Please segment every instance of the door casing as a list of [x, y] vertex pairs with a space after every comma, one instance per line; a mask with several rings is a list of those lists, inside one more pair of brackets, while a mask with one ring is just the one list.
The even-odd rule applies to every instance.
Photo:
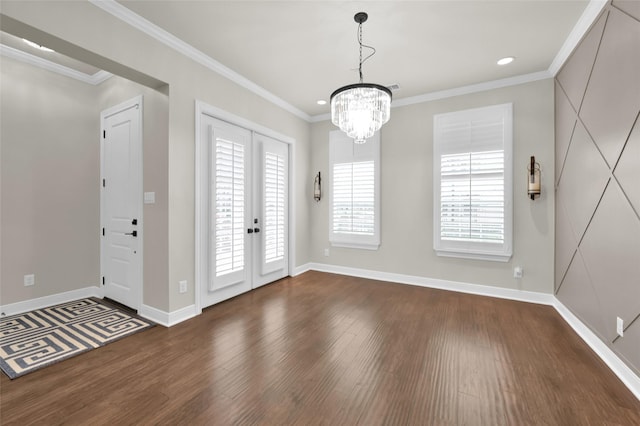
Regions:
[[208, 159], [206, 155], [206, 146], [202, 146], [207, 140], [206, 134], [202, 134], [201, 122], [203, 115], [218, 119], [266, 136], [288, 144], [289, 149], [288, 170], [288, 186], [289, 190], [288, 203], [288, 275], [294, 275], [295, 255], [295, 171], [293, 161], [295, 157], [295, 139], [253, 122], [197, 100], [195, 104], [195, 209], [195, 306], [196, 314], [200, 314], [203, 308], [201, 294], [203, 286], [207, 286], [208, 266], [207, 251], [208, 239], [202, 236], [207, 234], [208, 226], [208, 198], [207, 194], [208, 188]]

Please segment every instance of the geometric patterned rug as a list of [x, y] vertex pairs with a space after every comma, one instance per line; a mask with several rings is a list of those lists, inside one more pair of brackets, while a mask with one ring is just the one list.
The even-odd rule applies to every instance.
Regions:
[[0, 368], [12, 379], [106, 344], [156, 325], [155, 324], [96, 298], [87, 298], [0, 319]]

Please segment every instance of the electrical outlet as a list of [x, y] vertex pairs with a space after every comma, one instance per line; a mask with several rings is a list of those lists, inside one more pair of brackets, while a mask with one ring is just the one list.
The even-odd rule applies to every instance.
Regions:
[[183, 281], [179, 281], [179, 293], [186, 293], [187, 291], [187, 281], [185, 280], [181, 280]]
[[523, 268], [519, 266], [516, 266], [514, 269], [514, 278], [519, 279], [523, 277]]
[[622, 337], [623, 337], [624, 326], [624, 322], [622, 318], [618, 317], [617, 318], [617, 322], [616, 326], [617, 334]]
[[330, 256], [330, 252], [328, 248], [325, 248], [324, 251], [324, 255], [325, 257], [329, 257]]
[[23, 282], [24, 286], [31, 286], [35, 285], [35, 276], [34, 274], [30, 274], [28, 275], [24, 275], [24, 279]]

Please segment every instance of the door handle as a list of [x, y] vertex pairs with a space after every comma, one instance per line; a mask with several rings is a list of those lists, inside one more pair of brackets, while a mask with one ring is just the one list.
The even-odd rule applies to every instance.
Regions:
[[130, 235], [134, 237], [137, 237], [137, 231], [135, 230], [130, 233], [125, 233], [125, 235]]
[[254, 228], [254, 230], [252, 230], [256, 233], [259, 233], [260, 232], [260, 228], [256, 228], [258, 227]]
[[255, 231], [251, 228], [248, 228], [247, 231], [247, 233], [251, 234], [252, 233]]

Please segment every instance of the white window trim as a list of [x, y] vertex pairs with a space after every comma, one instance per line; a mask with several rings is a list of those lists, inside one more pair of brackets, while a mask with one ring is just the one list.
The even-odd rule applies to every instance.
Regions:
[[[498, 105], [434, 115], [433, 163], [434, 183], [433, 193], [434, 197], [433, 214], [434, 248], [438, 256], [462, 258], [477, 260], [508, 262], [512, 256], [513, 222], [513, 108], [512, 103]], [[441, 214], [440, 210], [441, 204], [440, 196], [441, 184], [441, 166], [440, 162], [441, 154], [441, 143], [438, 135], [440, 123], [445, 119], [458, 118], [462, 121], [478, 115], [487, 113], [501, 114], [504, 124], [503, 131], [504, 153], [504, 243], [492, 250], [491, 243], [482, 243], [445, 241], [441, 241]]]
[[338, 130], [330, 132], [329, 167], [329, 239], [331, 246], [356, 249], [371, 250], [378, 250], [381, 240], [380, 233], [380, 135], [377, 131], [372, 138], [367, 139], [366, 144], [371, 144], [372, 155], [360, 156], [353, 156], [348, 160], [352, 162], [363, 161], [374, 161], [374, 235], [370, 236], [339, 234], [333, 232], [333, 190], [332, 186], [333, 178], [333, 167], [334, 163], [345, 162], [345, 157], [337, 158], [330, 146], [335, 143], [354, 144], [353, 139], [348, 137], [344, 132]]

